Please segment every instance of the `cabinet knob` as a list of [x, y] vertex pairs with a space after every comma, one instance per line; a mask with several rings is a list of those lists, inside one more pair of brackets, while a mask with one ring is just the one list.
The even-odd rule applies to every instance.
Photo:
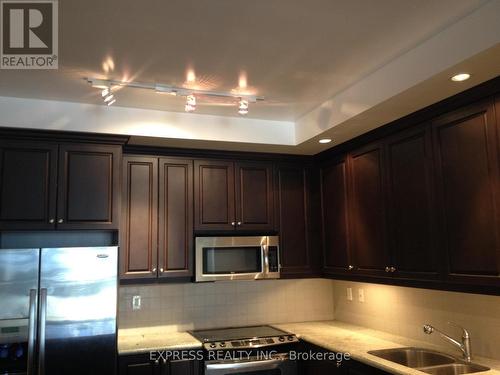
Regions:
[[396, 268], [394, 267], [390, 267], [390, 271], [393, 272], [397, 271], [396, 270]]
[[152, 270], [152, 272], [156, 272], [156, 267], [153, 267]]
[[236, 222], [232, 221], [234, 222], [231, 222], [231, 225], [234, 226], [236, 225]]
[[59, 224], [63, 223], [63, 219], [59, 219], [58, 222]]
[[157, 359], [153, 362], [157, 365], [159, 364], [159, 359]]
[[160, 268], [160, 272], [163, 272], [165, 270], [162, 268]]
[[385, 267], [385, 272], [391, 272], [391, 268], [389, 267]]
[[348, 270], [353, 270], [354, 268], [354, 266], [353, 265], [349, 265], [348, 268]]
[[240, 222], [239, 220], [237, 223], [238, 226], [241, 226], [242, 224], [241, 220]]
[[50, 220], [49, 218], [49, 223], [52, 224], [55, 222], [55, 219], [51, 218]]

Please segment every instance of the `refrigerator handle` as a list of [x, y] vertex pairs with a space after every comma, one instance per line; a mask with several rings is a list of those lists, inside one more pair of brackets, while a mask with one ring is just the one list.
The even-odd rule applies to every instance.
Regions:
[[34, 375], [34, 361], [35, 349], [36, 327], [36, 322], [37, 318], [36, 315], [36, 311], [37, 289], [30, 289], [29, 302], [29, 310], [28, 333], [28, 346], [27, 369], [27, 375]]
[[38, 334], [39, 344], [38, 372], [38, 375], [45, 375], [45, 337], [46, 321], [47, 299], [47, 288], [40, 288], [40, 299], [39, 330]]

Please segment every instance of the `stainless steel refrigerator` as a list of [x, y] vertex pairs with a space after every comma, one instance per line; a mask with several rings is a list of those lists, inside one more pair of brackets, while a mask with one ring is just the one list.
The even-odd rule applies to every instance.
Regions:
[[0, 249], [0, 374], [56, 375], [95, 374], [114, 374], [116, 365], [117, 266], [117, 247], [77, 247], [71, 248], [13, 249]]

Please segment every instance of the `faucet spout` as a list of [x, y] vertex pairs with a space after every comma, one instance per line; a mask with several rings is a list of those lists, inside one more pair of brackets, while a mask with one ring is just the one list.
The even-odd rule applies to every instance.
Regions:
[[428, 334], [432, 334], [435, 330], [443, 339], [461, 350], [464, 359], [467, 363], [471, 363], [471, 355], [470, 336], [469, 332], [464, 328], [459, 326], [463, 331], [462, 342], [460, 342], [429, 324], [424, 324], [423, 329], [424, 333]]

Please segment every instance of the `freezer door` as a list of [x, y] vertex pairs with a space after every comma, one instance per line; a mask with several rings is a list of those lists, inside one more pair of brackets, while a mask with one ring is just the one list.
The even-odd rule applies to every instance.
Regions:
[[93, 247], [91, 248], [61, 248], [41, 249], [41, 256], [39, 322], [39, 358], [38, 365], [39, 375], [52, 374], [68, 375], [115, 374], [116, 350], [117, 279], [117, 247]]
[[39, 257], [40, 249], [0, 249], [0, 374], [33, 374], [36, 331]]

